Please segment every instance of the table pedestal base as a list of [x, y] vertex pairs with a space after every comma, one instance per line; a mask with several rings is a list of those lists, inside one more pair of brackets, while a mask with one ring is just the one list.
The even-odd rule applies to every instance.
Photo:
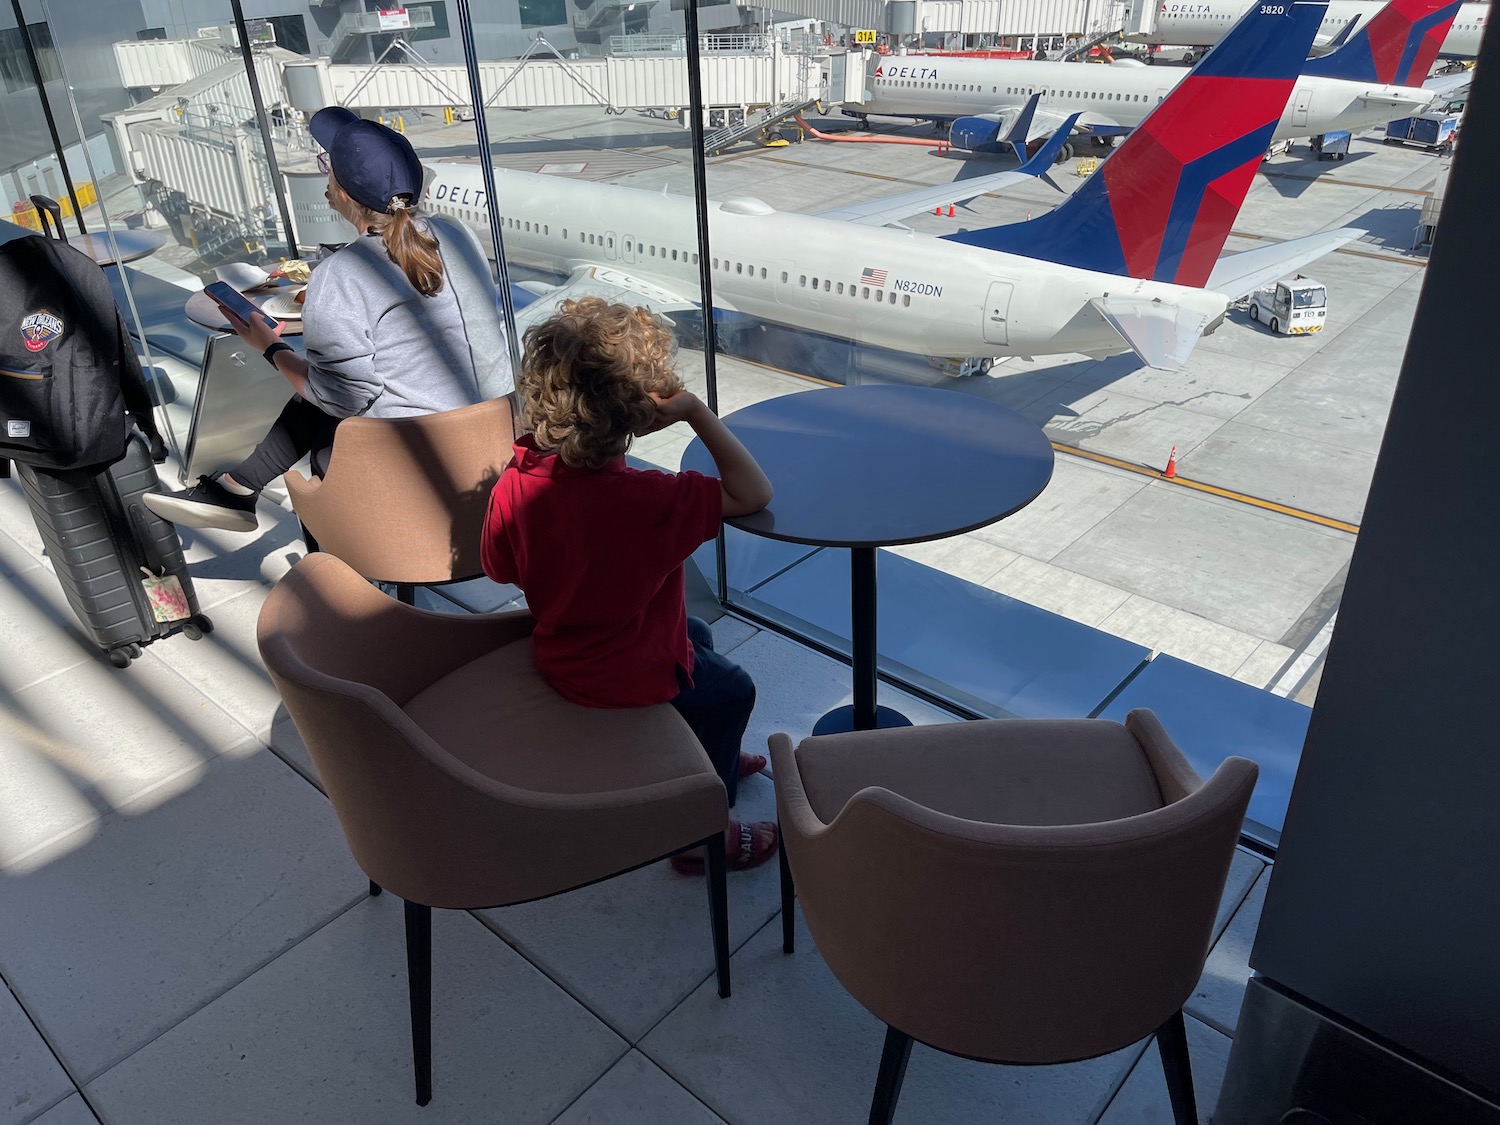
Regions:
[[[814, 726], [812, 734], [816, 736], [847, 732], [859, 729], [873, 729], [869, 727], [857, 727], [855, 723], [855, 709], [851, 704], [834, 709], [822, 716]], [[911, 726], [912, 722], [898, 711], [884, 706], [877, 706], [875, 710], [875, 720], [874, 729], [884, 729]]]

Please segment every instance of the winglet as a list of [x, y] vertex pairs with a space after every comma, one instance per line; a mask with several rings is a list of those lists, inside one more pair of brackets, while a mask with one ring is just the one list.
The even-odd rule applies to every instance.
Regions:
[[1322, 53], [1330, 55], [1343, 47], [1362, 20], [1362, 15], [1354, 15], [1328, 43]]
[[1030, 129], [1042, 94], [1036, 93], [1031, 96], [1022, 108], [1003, 139], [1015, 151], [1018, 161], [1024, 165], [1026, 161], [1025, 148], [1029, 140]]
[[1029, 160], [1024, 158], [1024, 148], [1018, 149], [1018, 156], [1022, 156], [1023, 162], [1017, 171], [1029, 175], [1040, 175], [1052, 166], [1057, 156], [1069, 138], [1076, 123], [1083, 114], [1075, 113], [1069, 117]]
[[1312, 76], [1413, 87], [1420, 87], [1427, 78], [1460, 7], [1461, 0], [1391, 0], [1336, 51], [1308, 61], [1302, 73]]

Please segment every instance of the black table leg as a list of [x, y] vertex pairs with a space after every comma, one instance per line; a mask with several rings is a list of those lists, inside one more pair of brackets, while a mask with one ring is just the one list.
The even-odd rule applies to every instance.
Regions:
[[875, 547], [855, 547], [850, 549], [851, 563], [851, 591], [852, 706], [838, 708], [824, 715], [813, 728], [816, 735], [912, 725], [907, 718], [891, 708], [877, 707], [877, 556]]

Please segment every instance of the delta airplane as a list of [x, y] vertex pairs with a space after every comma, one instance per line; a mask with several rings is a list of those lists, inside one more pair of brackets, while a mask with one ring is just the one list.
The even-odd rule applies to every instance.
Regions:
[[[1188, 44], [1206, 46], [1217, 42], [1252, 5], [1255, 0], [1166, 0], [1157, 7], [1152, 32], [1126, 34], [1127, 40], [1156, 44]], [[1451, 26], [1441, 41], [1440, 57], [1452, 59], [1472, 59], [1476, 57], [1490, 7], [1489, 3], [1463, 3]], [[1370, 21], [1381, 9], [1381, 5], [1367, 0], [1331, 0], [1318, 37], [1319, 44], [1335, 42], [1351, 28]]]
[[[1065, 203], [1035, 220], [931, 238], [890, 224], [890, 217], [985, 191], [985, 180], [970, 180], [814, 215], [780, 213], [758, 199], [739, 197], [708, 205], [714, 306], [781, 324], [920, 355], [957, 358], [1080, 353], [1098, 358], [1133, 350], [1150, 367], [1178, 370], [1201, 335], [1219, 325], [1232, 301], [1363, 234], [1348, 228], [1218, 258], [1311, 44], [1327, 0], [1259, 4]], [[560, 286], [526, 286], [541, 297], [520, 313], [523, 326], [547, 316], [565, 298], [593, 295], [648, 307], [664, 315], [697, 309], [699, 273], [692, 199], [687, 197], [495, 168], [507, 259], [568, 277]], [[435, 163], [423, 206], [489, 231], [481, 169], [473, 164]], [[1029, 163], [1046, 166], [1067, 136], [1061, 129]]]
[[[1064, 115], [1079, 111], [1083, 128], [1099, 137], [1132, 130], [1186, 78], [1187, 70], [936, 56], [877, 56], [870, 89], [857, 113], [951, 120], [950, 136], [955, 149], [974, 152], [995, 152], [998, 133], [1019, 106], [1036, 93], [1042, 98], [1035, 122], [1049, 132]], [[1379, 16], [1354, 32], [1338, 52], [1306, 63], [1270, 140], [1282, 141], [1341, 131], [1352, 131], [1422, 112], [1433, 92], [1416, 89], [1430, 70], [1441, 35], [1459, 7], [1459, 0], [1393, 0]]]

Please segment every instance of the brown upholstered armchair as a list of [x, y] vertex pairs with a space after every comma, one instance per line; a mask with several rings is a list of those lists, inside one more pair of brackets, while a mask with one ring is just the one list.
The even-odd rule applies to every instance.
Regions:
[[298, 563], [267, 596], [258, 622], [261, 655], [315, 764], [356, 861], [370, 879], [372, 895], [387, 887], [404, 900], [417, 1102], [425, 1106], [431, 1097], [431, 908], [476, 909], [521, 903], [599, 881], [698, 845], [706, 848], [712, 933], [720, 997], [730, 995], [724, 844], [728, 796], [696, 738], [671, 705], [615, 710], [580, 708], [557, 695], [535, 671], [531, 648], [532, 617], [523, 612], [482, 615], [432, 613], [389, 599], [331, 554], [314, 554]]
[[1197, 985], [1210, 945], [1215, 917], [1258, 767], [1232, 756], [1202, 783], [1150, 711], [1136, 710], [1121, 724], [1097, 720], [994, 720], [812, 737], [795, 748], [784, 733], [769, 739], [783, 841], [783, 948], [792, 952], [792, 877], [809, 929], [825, 961], [854, 998], [889, 1026], [869, 1118], [872, 1125], [891, 1122], [913, 1040], [972, 1059], [1013, 1064], [1049, 1064], [1090, 1059], [1156, 1034], [1177, 1125], [1197, 1125], [1181, 1007]]
[[398, 599], [412, 605], [415, 586], [461, 581], [481, 576], [480, 539], [490, 491], [511, 455], [515, 427], [509, 398], [501, 398], [450, 411], [398, 419], [350, 418], [339, 424], [326, 477], [309, 480], [293, 470], [283, 477], [310, 548], [336, 555], [368, 579], [397, 585]]

